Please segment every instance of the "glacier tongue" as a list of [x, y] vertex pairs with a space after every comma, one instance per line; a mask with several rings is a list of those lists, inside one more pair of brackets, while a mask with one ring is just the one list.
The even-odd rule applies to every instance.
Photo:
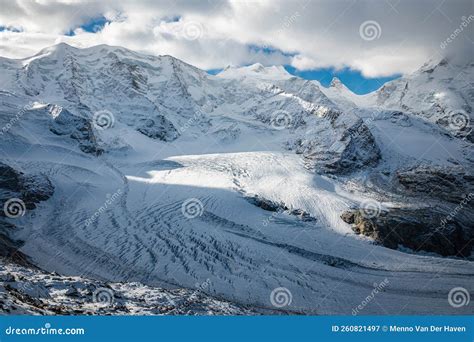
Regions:
[[[283, 287], [292, 293], [291, 305], [281, 308], [287, 312], [314, 314], [348, 314], [370, 294], [375, 284], [386, 280], [389, 284], [363, 314], [469, 313], [469, 307], [456, 310], [447, 303], [447, 293], [455, 286], [470, 287], [474, 270], [471, 259], [443, 258], [433, 253], [386, 248], [374, 236], [354, 235], [355, 228], [341, 218], [342, 213], [373, 203], [380, 211], [423, 209], [436, 205], [439, 211], [448, 215], [472, 184], [472, 143], [448, 135], [436, 124], [415, 113], [375, 106], [369, 97], [361, 99], [338, 86], [329, 92], [316, 83], [287, 75], [283, 68], [255, 66], [228, 69], [215, 77], [169, 56], [147, 56], [118, 47], [99, 46], [82, 50], [60, 44], [26, 60], [0, 60], [3, 84], [0, 94], [0, 113], [2, 162], [9, 167], [49, 179], [54, 189], [52, 196], [18, 218], [0, 217], [1, 232], [20, 245], [20, 252], [44, 270], [68, 276], [83, 276], [109, 282], [139, 282], [149, 286], [194, 288], [196, 283], [209, 283], [201, 292], [236, 303], [277, 310], [271, 300], [272, 290]], [[457, 218], [462, 224], [473, 221], [469, 203]], [[432, 193], [433, 185], [454, 172], [459, 176]], [[470, 225], [462, 233], [468, 237], [474, 234]], [[441, 196], [444, 191], [453, 192], [452, 196]]]

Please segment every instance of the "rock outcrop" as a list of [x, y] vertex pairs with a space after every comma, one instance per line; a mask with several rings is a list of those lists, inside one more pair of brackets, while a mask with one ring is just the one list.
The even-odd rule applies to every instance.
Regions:
[[[474, 174], [466, 172], [465, 168], [459, 167], [444, 167], [436, 166], [420, 165], [404, 170], [399, 170], [396, 174], [397, 179], [403, 188], [404, 193], [408, 192], [412, 195], [421, 195], [444, 200], [453, 203], [460, 203], [468, 193], [474, 193]], [[470, 201], [469, 205], [472, 207], [474, 203]]]
[[332, 174], [347, 174], [357, 170], [371, 166], [376, 166], [381, 157], [381, 152], [375, 141], [374, 137], [369, 129], [365, 124], [362, 119], [358, 119], [353, 125], [343, 131], [339, 140], [335, 142], [326, 149], [320, 149], [314, 152], [311, 151], [304, 153], [308, 163], [313, 164], [316, 171]]
[[457, 211], [456, 215], [443, 208], [430, 208], [408, 209], [404, 208], [382, 211], [374, 217], [370, 217], [362, 210], [345, 211], [341, 216], [345, 222], [351, 224], [355, 233], [371, 237], [376, 241], [389, 248], [396, 249], [400, 246], [407, 247], [415, 251], [422, 251], [433, 252], [445, 256], [451, 256], [468, 257], [474, 245], [474, 228], [468, 214]]
[[103, 153], [102, 149], [98, 147], [97, 138], [93, 130], [93, 124], [88, 120], [72, 113], [65, 108], [55, 105], [48, 105], [47, 109], [52, 118], [50, 126], [50, 131], [61, 136], [66, 135], [77, 141], [81, 150], [86, 153], [90, 153], [95, 155], [99, 155]]
[[27, 258], [17, 250], [21, 245], [21, 241], [17, 241], [11, 238], [11, 232], [15, 229], [15, 225], [8, 218], [23, 216], [27, 210], [32, 210], [36, 208], [37, 203], [44, 201], [51, 197], [54, 191], [54, 187], [46, 176], [42, 175], [27, 175], [15, 169], [10, 166], [0, 162], [0, 257], [5, 257], [10, 258], [16, 262], [23, 264], [27, 264]]
[[171, 315], [258, 315], [256, 311], [250, 308], [213, 298], [205, 294], [202, 290], [206, 283], [201, 284], [195, 289], [177, 289], [169, 290], [161, 288], [148, 286], [135, 282], [107, 283], [82, 277], [69, 277], [4, 262], [0, 258], [0, 312], [12, 315], [38, 314], [43, 315]]

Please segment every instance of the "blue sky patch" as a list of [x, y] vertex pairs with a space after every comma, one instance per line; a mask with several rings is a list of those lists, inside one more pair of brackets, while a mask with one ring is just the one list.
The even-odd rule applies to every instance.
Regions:
[[[360, 71], [354, 70], [349, 68], [345, 68], [336, 70], [335, 68], [322, 68], [311, 70], [301, 71], [289, 65], [284, 65], [285, 69], [291, 74], [308, 80], [318, 80], [324, 87], [329, 87], [331, 80], [335, 77], [339, 78], [343, 84], [356, 94], [366, 94], [374, 91], [378, 89], [387, 82], [395, 79], [401, 77], [401, 75], [397, 74], [386, 77], [368, 78], [363, 76]], [[264, 46], [250, 45], [248, 47], [250, 51], [263, 53], [267, 55], [274, 54], [278, 54], [282, 56], [291, 57], [297, 55], [294, 53], [290, 53], [271, 47]], [[212, 69], [207, 71], [209, 74], [216, 75], [224, 69]]]
[[256, 52], [256, 53], [261, 52], [268, 55], [273, 54], [277, 54], [288, 57], [291, 57], [296, 55], [296, 53], [293, 53], [285, 52], [279, 49], [274, 48], [270, 46], [269, 46], [268, 46], [248, 45], [249, 51]]
[[14, 32], [19, 33], [17, 32], [22, 32], [22, 30], [14, 27], [10, 27], [2, 26], [0, 24], [0, 32], [7, 31]]
[[323, 86], [328, 87], [333, 77], [339, 78], [343, 84], [356, 94], [366, 94], [376, 90], [381, 87], [385, 83], [402, 76], [398, 74], [386, 77], [370, 78], [364, 77], [361, 72], [347, 68], [336, 70], [333, 68], [324, 68], [306, 71], [300, 71], [291, 66], [285, 66], [286, 70], [293, 75], [306, 79], [319, 81]]
[[82, 25], [73, 29], [66, 33], [67, 36], [73, 36], [75, 35], [74, 31], [78, 28], [80, 28], [87, 32], [94, 33], [96, 33], [102, 30], [104, 26], [108, 23], [110, 23], [110, 20], [109, 20], [103, 16], [99, 16], [101, 17], [94, 18], [88, 21]]
[[[387, 82], [402, 77], [398, 74], [386, 77], [372, 78], [366, 78], [358, 71], [347, 68], [340, 70], [336, 70], [332, 68], [324, 68], [306, 71], [300, 71], [289, 65], [284, 65], [285, 69], [291, 74], [308, 80], [318, 80], [324, 87], [329, 87], [333, 77], [339, 78], [343, 84], [355, 93], [360, 95], [372, 92], [378, 89]], [[215, 75], [219, 73], [224, 69], [212, 69], [207, 71], [208, 74]]]
[[224, 69], [220, 68], [218, 69], [213, 69], [207, 70], [207, 73], [212, 75], [216, 75], [222, 71]]

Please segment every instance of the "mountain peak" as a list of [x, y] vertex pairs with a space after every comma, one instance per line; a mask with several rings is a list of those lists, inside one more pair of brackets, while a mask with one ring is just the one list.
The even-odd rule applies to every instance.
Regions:
[[256, 72], [261, 72], [265, 70], [265, 67], [260, 63], [255, 63], [253, 64], [249, 66], [248, 65], [248, 69], [253, 71]]
[[422, 65], [415, 73], [419, 72], [420, 73], [432, 73], [434, 70], [447, 65], [448, 63], [448, 59], [446, 58], [443, 58], [439, 59], [432, 59]]
[[266, 67], [260, 63], [256, 63], [251, 65], [242, 67], [228, 66], [220, 73], [217, 75], [224, 78], [240, 78], [249, 76], [264, 79], [287, 79], [293, 76], [286, 71], [286, 69], [282, 66], [268, 66]]
[[74, 50], [78, 49], [64, 42], [60, 42], [60, 43], [47, 47], [39, 51], [38, 55], [50, 54], [53, 53], [63, 52], [69, 50]]
[[339, 88], [345, 87], [344, 86], [342, 82], [341, 82], [339, 78], [335, 77], [333, 77], [330, 84], [330, 87]]

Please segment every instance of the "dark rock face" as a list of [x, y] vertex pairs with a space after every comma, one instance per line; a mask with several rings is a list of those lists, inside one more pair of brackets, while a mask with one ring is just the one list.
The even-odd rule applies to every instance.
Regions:
[[0, 188], [2, 189], [14, 191], [14, 190], [19, 188], [20, 186], [20, 182], [19, 173], [9, 166], [1, 162], [0, 163]]
[[18, 250], [22, 244], [20, 241], [15, 241], [11, 239], [8, 235], [2, 232], [3, 231], [9, 228], [8, 224], [0, 220], [0, 258], [7, 258], [11, 261], [17, 264], [25, 266], [32, 266], [28, 260], [28, 257]]
[[11, 222], [6, 220], [7, 212], [4, 208], [8, 200], [15, 199], [20, 199], [24, 204], [24, 210], [31, 210], [35, 209], [38, 202], [46, 200], [52, 196], [54, 191], [54, 187], [46, 176], [42, 175], [27, 175], [1, 162], [0, 163], [0, 257], [7, 257], [18, 263], [25, 265], [28, 264], [27, 259], [22, 253], [18, 252], [18, 248], [21, 246], [21, 242], [13, 240], [10, 236], [15, 227]]
[[178, 131], [171, 122], [162, 115], [159, 115], [154, 118], [142, 119], [140, 122], [140, 126], [136, 129], [141, 133], [153, 139], [157, 139], [169, 142], [175, 140], [179, 135]]
[[337, 174], [345, 174], [369, 166], [375, 166], [382, 156], [379, 148], [376, 144], [375, 140], [369, 129], [360, 118], [355, 124], [347, 129], [343, 134], [340, 141], [344, 146], [342, 152], [334, 153], [332, 155], [332, 160], [328, 159], [324, 164], [324, 168], [327, 172]]
[[[36, 203], [46, 200], [51, 197], [54, 191], [54, 188], [48, 178], [43, 175], [26, 175], [1, 162], [0, 163], [0, 204], [3, 209], [3, 205], [8, 199], [15, 198], [21, 199], [25, 204], [26, 209], [33, 209], [36, 207]], [[4, 210], [0, 211], [0, 217], [5, 216]]]
[[282, 203], [277, 203], [258, 196], [253, 196], [255, 197], [246, 197], [246, 198], [250, 203], [263, 209], [264, 210], [274, 212], [288, 210], [288, 208]]
[[370, 218], [366, 216], [362, 210], [356, 210], [344, 212], [341, 217], [345, 222], [351, 224], [355, 233], [371, 237], [376, 241], [389, 248], [396, 249], [401, 245], [417, 251], [434, 252], [444, 256], [453, 256], [468, 257], [474, 245], [474, 227], [468, 215], [461, 214], [453, 216], [451, 212], [441, 208], [423, 208], [419, 209], [395, 209], [381, 212], [378, 216]]
[[273, 212], [278, 213], [286, 212], [287, 214], [295, 216], [301, 220], [306, 222], [311, 221], [315, 221], [317, 220], [307, 212], [303, 210], [299, 209], [292, 209], [288, 208], [283, 202], [278, 203], [258, 196], [254, 196], [252, 197], [246, 197], [247, 201], [248, 201], [252, 204], [261, 208], [264, 210]]
[[[421, 165], [405, 170], [398, 171], [396, 175], [398, 181], [403, 187], [407, 191], [413, 195], [426, 195], [434, 198], [438, 198], [456, 204], [462, 201], [467, 194], [474, 193], [474, 175], [465, 172], [464, 168], [458, 167], [451, 167], [447, 168], [431, 166], [425, 166]], [[474, 202], [470, 202], [470, 206], [474, 206]]]
[[346, 147], [341, 155], [339, 165], [339, 169], [346, 170], [368, 166], [375, 166], [381, 157], [381, 152], [377, 145], [373, 136], [369, 129], [361, 119], [357, 123], [345, 131], [341, 140], [346, 143]]
[[84, 118], [78, 116], [61, 107], [54, 105], [50, 105], [46, 108], [53, 117], [50, 127], [50, 131], [58, 135], [67, 135], [79, 143], [79, 147], [83, 152], [98, 155], [102, 154], [103, 150], [98, 147], [96, 137], [93, 131], [92, 125], [90, 121]]

